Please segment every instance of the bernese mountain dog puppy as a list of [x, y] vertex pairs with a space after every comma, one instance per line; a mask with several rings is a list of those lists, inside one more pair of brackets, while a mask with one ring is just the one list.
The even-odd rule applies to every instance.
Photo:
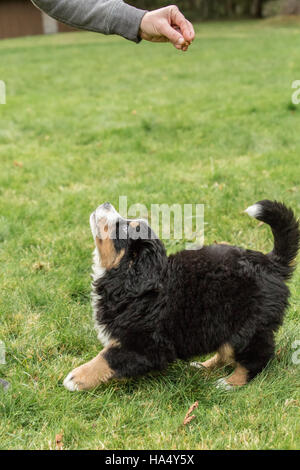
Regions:
[[170, 362], [180, 359], [186, 360], [193, 357], [215, 352], [214, 356], [203, 363], [191, 363], [199, 367], [209, 369], [231, 365], [235, 368], [233, 374], [218, 381], [218, 386], [227, 389], [248, 383], [263, 369], [274, 355], [274, 334], [281, 324], [288, 305], [289, 291], [286, 282], [292, 275], [299, 246], [299, 225], [292, 211], [282, 203], [263, 200], [251, 206], [245, 211], [251, 216], [270, 225], [274, 238], [274, 249], [268, 254], [225, 244], [216, 244], [196, 250], [187, 250], [168, 256], [163, 244], [144, 220], [128, 220], [121, 217], [111, 204], [105, 202], [91, 214], [90, 223], [95, 243], [92, 292], [94, 316], [98, 337], [104, 347], [94, 359], [72, 371], [63, 382], [68, 390], [89, 390], [110, 379], [139, 376], [153, 370], [163, 370]]

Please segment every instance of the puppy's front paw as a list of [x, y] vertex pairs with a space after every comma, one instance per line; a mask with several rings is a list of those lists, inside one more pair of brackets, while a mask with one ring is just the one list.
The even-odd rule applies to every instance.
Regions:
[[90, 361], [79, 367], [78, 367], [68, 374], [63, 383], [68, 390], [73, 391], [89, 390], [97, 387], [99, 384], [107, 381], [114, 376], [114, 372], [109, 366], [107, 362], [104, 358], [102, 352], [100, 354]]
[[85, 364], [79, 367], [78, 367], [69, 373], [62, 384], [70, 391], [79, 391], [88, 390], [95, 387], [98, 384], [93, 380], [93, 376], [91, 376], [88, 364]]

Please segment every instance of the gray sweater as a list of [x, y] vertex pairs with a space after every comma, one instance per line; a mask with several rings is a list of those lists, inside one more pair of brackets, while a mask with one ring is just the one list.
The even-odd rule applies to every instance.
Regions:
[[62, 22], [74, 27], [106, 34], [117, 34], [138, 43], [140, 39], [138, 35], [141, 21], [146, 11], [138, 9], [125, 3], [121, 0], [31, 0], [35, 5], [50, 16]]

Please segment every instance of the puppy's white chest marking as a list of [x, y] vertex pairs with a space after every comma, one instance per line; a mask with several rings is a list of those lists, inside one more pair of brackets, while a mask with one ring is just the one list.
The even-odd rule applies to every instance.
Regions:
[[[97, 337], [104, 347], [107, 346], [111, 339], [110, 335], [109, 335], [105, 329], [105, 325], [101, 325], [97, 319], [97, 306], [100, 300], [101, 300], [101, 296], [97, 294], [97, 292], [92, 284], [92, 293], [91, 293], [93, 312], [93, 316], [96, 332], [97, 330]], [[106, 273], [106, 269], [101, 266], [101, 262], [99, 258], [99, 253], [96, 247], [93, 254], [92, 278], [94, 282], [103, 277]]]

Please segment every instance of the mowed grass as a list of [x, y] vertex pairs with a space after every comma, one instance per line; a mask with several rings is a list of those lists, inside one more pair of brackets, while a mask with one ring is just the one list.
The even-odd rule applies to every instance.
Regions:
[[[152, 204], [205, 204], [205, 243], [226, 240], [231, 243], [267, 252], [273, 247], [270, 229], [241, 213], [246, 207], [263, 198], [283, 200], [300, 215], [300, 106], [291, 106], [292, 82], [300, 78], [300, 23], [243, 22], [202, 24], [197, 26], [197, 38], [187, 54], [179, 53], [169, 45], [133, 44], [120, 38], [81, 33], [0, 41], [0, 79], [7, 83], [7, 104], [0, 107], [0, 264], [1, 286], [0, 309], [0, 339], [5, 342], [7, 364], [0, 366], [0, 376], [12, 382], [8, 393], [0, 392], [0, 448], [5, 449], [55, 449], [55, 435], [63, 433], [63, 447], [68, 449], [295, 449], [300, 447], [299, 408], [300, 365], [292, 363], [293, 343], [300, 338], [300, 320], [299, 268], [291, 281], [291, 304], [277, 338], [277, 358], [248, 386], [231, 394], [215, 389], [215, 380], [231, 371], [225, 370], [207, 374], [192, 369], [184, 362], [173, 363], [164, 373], [105, 385], [93, 392], [72, 394], [63, 388], [62, 381], [70, 370], [95, 356], [101, 347], [92, 325], [90, 299], [90, 270], [93, 245], [89, 227], [89, 213], [107, 199], [118, 208], [119, 195], [127, 196], [129, 205], [142, 202], [149, 210]], [[188, 407], [197, 400], [199, 404], [193, 421], [184, 427], [182, 422]], [[169, 253], [184, 248], [185, 241], [164, 240]]]

